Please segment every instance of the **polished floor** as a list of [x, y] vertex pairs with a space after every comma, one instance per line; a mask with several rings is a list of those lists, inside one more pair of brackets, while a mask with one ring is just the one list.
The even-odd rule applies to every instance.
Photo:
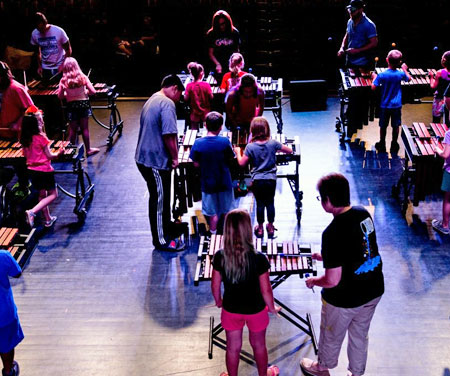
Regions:
[[[220, 318], [206, 282], [197, 287], [193, 283], [197, 250], [193, 247], [181, 253], [171, 254], [153, 250], [147, 215], [148, 190], [134, 163], [134, 155], [142, 100], [118, 103], [125, 122], [123, 134], [109, 151], [106, 147], [106, 131], [91, 123], [92, 145], [101, 147], [101, 152], [84, 163], [95, 185], [95, 194], [84, 225], [78, 225], [73, 211], [73, 200], [61, 195], [50, 210], [59, 217], [53, 230], [42, 233], [39, 246], [20, 279], [12, 283], [25, 338], [15, 352], [24, 376], [60, 375], [69, 376], [181, 375], [214, 376], [225, 370], [224, 351], [215, 347], [212, 361], [207, 357], [209, 317]], [[293, 195], [285, 180], [278, 183], [276, 200], [278, 240], [295, 240], [310, 244], [315, 251], [320, 251], [321, 232], [331, 220], [316, 199], [315, 184], [321, 175], [337, 170], [346, 175], [351, 183], [352, 203], [366, 205], [374, 215], [380, 251], [384, 262], [386, 292], [375, 314], [370, 333], [369, 355], [366, 376], [395, 375], [450, 376], [450, 238], [438, 235], [431, 228], [431, 219], [440, 216], [441, 203], [439, 194], [409, 211], [406, 219], [402, 216], [399, 204], [391, 195], [391, 188], [401, 174], [402, 162], [400, 158], [378, 155], [372, 150], [377, 136], [377, 124], [371, 124], [362, 131], [355, 142], [340, 144], [334, 121], [339, 112], [338, 99], [329, 97], [327, 110], [315, 112], [290, 112], [289, 98], [285, 98], [283, 107], [284, 133], [289, 136], [300, 135], [302, 159], [300, 170], [300, 184], [304, 194], [301, 226], [297, 227]], [[272, 318], [267, 337], [270, 362], [279, 365], [282, 376], [300, 375], [299, 361], [303, 356], [314, 357], [310, 339], [284, 319]], [[313, 294], [296, 275], [274, 290], [277, 297], [301, 315], [310, 312], [318, 335], [321, 303], [319, 289]], [[421, 121], [430, 122], [430, 104], [406, 105], [403, 111], [404, 122]], [[331, 371], [331, 375], [345, 375], [347, 363], [345, 347], [343, 346], [338, 367]], [[257, 375], [256, 367], [241, 362], [240, 375]], [[253, 210], [251, 195], [239, 200], [241, 205]], [[70, 184], [70, 176], [60, 176], [60, 182]], [[244, 349], [250, 351], [246, 333]], [[274, 127], [272, 113], [266, 114]]]

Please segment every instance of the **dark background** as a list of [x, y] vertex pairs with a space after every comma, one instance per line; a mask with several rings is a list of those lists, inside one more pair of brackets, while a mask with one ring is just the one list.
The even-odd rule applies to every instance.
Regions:
[[[204, 35], [211, 25], [212, 14], [221, 8], [229, 12], [242, 37], [242, 51], [246, 61], [246, 69], [252, 67], [255, 74], [284, 78], [286, 83], [294, 79], [327, 79], [329, 90], [333, 90], [337, 87], [336, 70], [343, 63], [335, 56], [345, 32], [348, 15], [345, 7], [349, 1], [335, 0], [299, 0], [295, 1], [233, 0], [227, 1], [127, 0], [76, 0], [72, 1], [52, 0], [41, 1], [21, 0], [0, 1], [1, 52], [6, 45], [31, 51], [29, 40], [34, 27], [32, 15], [38, 10], [47, 15], [49, 23], [60, 26], [67, 32], [72, 44], [74, 57], [78, 59], [85, 73], [92, 68], [91, 79], [96, 82], [117, 83], [124, 92], [147, 95], [157, 88], [163, 74], [184, 71], [188, 62], [196, 60], [205, 66], [206, 72], [210, 69]], [[376, 24], [379, 36], [379, 45], [377, 54], [380, 58], [379, 66], [385, 66], [384, 58], [394, 42], [403, 53], [405, 62], [411, 67], [422, 68], [439, 68], [441, 53], [450, 48], [449, 37], [449, 1], [437, 0], [427, 2], [412, 0], [367, 0], [366, 15]], [[145, 47], [135, 51], [130, 59], [116, 54], [114, 39], [138, 40], [142, 35], [154, 35], [157, 41], [147, 43]], [[29, 68], [28, 77], [35, 75], [35, 65]], [[152, 25], [144, 25], [144, 17], [150, 18]]]

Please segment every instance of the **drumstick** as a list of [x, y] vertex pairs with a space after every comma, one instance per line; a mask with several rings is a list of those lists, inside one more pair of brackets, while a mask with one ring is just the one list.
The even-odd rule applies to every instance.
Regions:
[[[308, 274], [307, 272], [305, 275], [306, 278], [309, 278], [310, 276], [309, 272]], [[311, 287], [312, 292], [315, 293], [314, 288], [315, 287]]]

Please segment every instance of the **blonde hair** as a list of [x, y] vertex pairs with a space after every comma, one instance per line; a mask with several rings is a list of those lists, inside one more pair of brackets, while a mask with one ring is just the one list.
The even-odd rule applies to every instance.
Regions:
[[76, 59], [71, 57], [67, 57], [64, 62], [62, 71], [63, 75], [61, 81], [63, 85], [69, 88], [75, 88], [80, 87], [86, 85], [86, 77], [82, 71]]
[[270, 127], [268, 122], [266, 118], [262, 116], [258, 117], [256, 117], [251, 121], [250, 128], [250, 132], [252, 136], [252, 141], [257, 141], [257, 140], [261, 141], [270, 138]]
[[249, 214], [245, 209], [236, 209], [229, 212], [225, 217], [224, 232], [224, 268], [227, 278], [233, 283], [237, 283], [245, 279], [248, 271], [249, 260], [248, 256], [251, 252], [255, 253], [253, 242], [253, 237], [251, 221]]
[[229, 68], [232, 77], [238, 77], [238, 73], [243, 69], [245, 63], [242, 54], [238, 53], [233, 53], [230, 58], [229, 61]]

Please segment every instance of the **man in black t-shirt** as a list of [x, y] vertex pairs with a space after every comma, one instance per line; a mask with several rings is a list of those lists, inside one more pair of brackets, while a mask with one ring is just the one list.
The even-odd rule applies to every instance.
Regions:
[[349, 375], [360, 376], [364, 374], [367, 358], [368, 332], [375, 309], [384, 291], [384, 280], [382, 270], [382, 261], [378, 251], [375, 229], [371, 216], [363, 207], [351, 207], [350, 202], [350, 193], [348, 180], [341, 174], [334, 173], [323, 177], [319, 181], [317, 187], [319, 191], [321, 203], [325, 211], [333, 215], [333, 220], [322, 234], [322, 253], [312, 255], [316, 260], [323, 260], [325, 274], [319, 277], [313, 277], [306, 280], [307, 287], [319, 286], [323, 287], [322, 294], [323, 303], [321, 317], [321, 328], [317, 361], [305, 358], [301, 359], [300, 366], [305, 375], [322, 376], [330, 376], [329, 369], [336, 367], [342, 343], [347, 332], [348, 340]]

